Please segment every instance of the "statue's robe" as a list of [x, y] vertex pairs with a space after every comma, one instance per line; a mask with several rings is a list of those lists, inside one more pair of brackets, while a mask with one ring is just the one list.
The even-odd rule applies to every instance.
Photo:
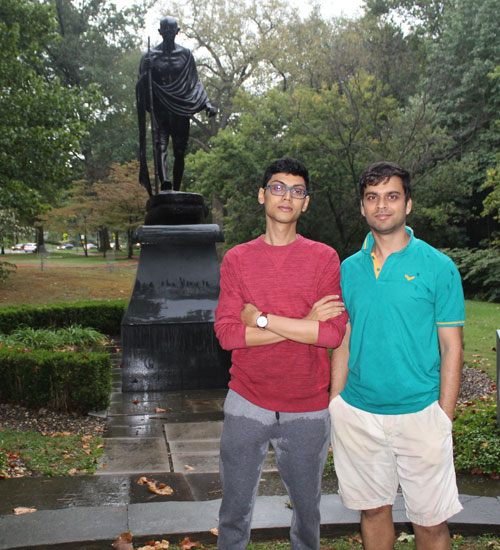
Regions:
[[[153, 98], [153, 113], [168, 112], [180, 117], [189, 117], [204, 109], [208, 101], [206, 92], [199, 78], [194, 58], [191, 51], [177, 45], [173, 51], [167, 54], [163, 50], [161, 44], [143, 56], [139, 70], [139, 78], [136, 88], [137, 109], [139, 124], [140, 158], [140, 183], [152, 194], [146, 156], [146, 111], [151, 112], [150, 103], [150, 93]], [[151, 61], [151, 79], [144, 65], [145, 59], [150, 56]], [[156, 124], [154, 113], [152, 115], [152, 124]]]

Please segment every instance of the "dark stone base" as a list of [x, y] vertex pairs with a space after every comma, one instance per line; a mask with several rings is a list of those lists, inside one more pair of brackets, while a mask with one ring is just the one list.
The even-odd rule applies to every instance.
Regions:
[[228, 373], [227, 354], [220, 347], [214, 333], [213, 323], [153, 324], [145, 326], [122, 326], [122, 346], [129, 351], [123, 365], [122, 392], [183, 390], [219, 388], [227, 386], [229, 378]]
[[170, 190], [168, 191], [163, 191], [149, 198], [146, 205], [146, 212], [145, 225], [181, 225], [202, 224], [208, 213], [208, 208], [202, 195], [194, 193], [188, 193]]
[[230, 354], [220, 348], [213, 329], [214, 311], [218, 301], [219, 285], [219, 265], [214, 244], [223, 239], [218, 225], [200, 224], [194, 225], [160, 226], [140, 226], [135, 234], [141, 243], [141, 251], [134, 290], [126, 313], [122, 322], [122, 388], [123, 392], [198, 389], [225, 387], [229, 378]]

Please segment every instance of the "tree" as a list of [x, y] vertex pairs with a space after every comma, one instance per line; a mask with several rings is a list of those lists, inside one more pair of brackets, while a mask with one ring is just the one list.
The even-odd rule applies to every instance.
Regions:
[[0, 91], [0, 155], [2, 160], [0, 164], [0, 209], [12, 208], [18, 222], [32, 225], [37, 216], [57, 195], [61, 186], [67, 182], [78, 159], [81, 143], [91, 122], [91, 112], [97, 96], [95, 89], [91, 87], [85, 91], [64, 88], [57, 78], [45, 79], [40, 74], [44, 49], [55, 39], [53, 11], [35, 0], [0, 0]]
[[446, 10], [443, 17], [441, 36], [433, 44], [429, 58], [429, 71], [426, 84], [429, 96], [440, 116], [439, 122], [453, 141], [443, 153], [442, 159], [453, 158], [462, 169], [461, 182], [465, 181], [471, 191], [467, 209], [472, 213], [466, 227], [470, 245], [476, 246], [489, 237], [489, 223], [487, 218], [481, 217], [482, 204], [486, 194], [482, 187], [487, 171], [495, 166], [495, 152], [500, 149], [500, 134], [496, 126], [500, 104], [500, 96], [498, 82], [488, 76], [494, 71], [500, 57], [500, 37], [498, 31], [500, 16], [497, 0], [479, 0], [472, 4], [464, 0], [454, 0], [453, 7]]
[[[148, 196], [146, 190], [137, 183], [139, 169], [137, 161], [132, 161], [123, 165], [113, 164], [108, 177], [104, 180], [90, 184], [85, 180], [76, 181], [68, 191], [61, 206], [50, 211], [43, 218], [44, 223], [53, 229], [64, 231], [70, 228], [75, 232], [86, 237], [92, 231], [102, 232], [103, 228], [127, 232], [129, 257], [132, 257], [134, 243], [132, 238], [133, 230], [144, 221], [145, 207]], [[110, 246], [101, 241], [100, 247], [105, 255]]]
[[101, 179], [107, 175], [112, 162], [127, 162], [137, 156], [137, 124], [135, 104], [135, 86], [140, 55], [138, 32], [144, 25], [144, 15], [150, 2], [146, 0], [138, 0], [129, 7], [120, 10], [110, 0], [83, 0], [77, 3], [70, 0], [44, 0], [55, 8], [59, 41], [50, 43], [46, 48], [47, 60], [44, 71], [47, 79], [56, 74], [66, 86], [82, 90], [97, 86], [101, 96], [101, 103], [94, 109], [95, 123], [83, 145], [83, 171], [78, 177], [85, 177], [91, 182]]
[[128, 250], [128, 257], [132, 258], [134, 241], [132, 237], [135, 229], [144, 222], [145, 206], [149, 196], [144, 187], [138, 185], [139, 161], [133, 161], [121, 165], [115, 162], [112, 166], [107, 180], [97, 182], [92, 186], [92, 190], [95, 195], [94, 208], [94, 216], [98, 223], [112, 228], [116, 231], [122, 230], [127, 232]]

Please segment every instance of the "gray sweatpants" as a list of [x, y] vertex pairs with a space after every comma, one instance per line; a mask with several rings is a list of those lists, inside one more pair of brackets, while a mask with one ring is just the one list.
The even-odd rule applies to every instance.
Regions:
[[270, 442], [272, 444], [281, 478], [287, 490], [293, 509], [290, 534], [292, 550], [319, 550], [321, 480], [329, 448], [330, 420], [328, 409], [304, 413], [279, 413], [256, 406], [230, 389], [224, 405], [225, 416], [220, 446], [220, 470], [223, 492], [222, 502], [219, 514], [218, 550], [244, 550], [249, 542], [252, 513], [259, 482]]

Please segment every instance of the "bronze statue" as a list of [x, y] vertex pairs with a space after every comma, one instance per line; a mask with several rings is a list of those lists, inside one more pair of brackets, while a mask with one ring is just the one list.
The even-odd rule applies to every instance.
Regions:
[[160, 20], [159, 32], [163, 38], [163, 42], [142, 56], [139, 71], [139, 78], [136, 88], [137, 105], [139, 124], [140, 152], [140, 171], [139, 180], [153, 196], [146, 158], [146, 111], [150, 112], [151, 119], [153, 150], [155, 169], [155, 193], [158, 194], [158, 181], [162, 190], [172, 189], [172, 184], [168, 177], [167, 168], [167, 149], [170, 135], [172, 139], [174, 157], [173, 176], [173, 190], [179, 191], [184, 169], [184, 159], [188, 143], [191, 116], [205, 109], [209, 116], [215, 116], [216, 110], [210, 103], [207, 95], [198, 75], [192, 51], [175, 43], [175, 38], [179, 31], [177, 21], [171, 17], [166, 17]]

